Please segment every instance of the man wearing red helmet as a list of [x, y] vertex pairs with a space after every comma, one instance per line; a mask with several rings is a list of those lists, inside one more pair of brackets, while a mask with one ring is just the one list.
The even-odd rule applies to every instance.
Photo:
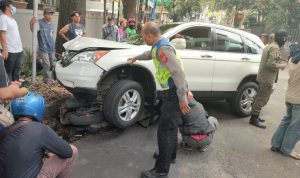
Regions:
[[136, 34], [136, 28], [135, 30], [136, 26], [136, 20], [133, 18], [129, 18], [128, 21], [129, 27], [126, 28], [127, 36], [128, 37], [132, 36]]

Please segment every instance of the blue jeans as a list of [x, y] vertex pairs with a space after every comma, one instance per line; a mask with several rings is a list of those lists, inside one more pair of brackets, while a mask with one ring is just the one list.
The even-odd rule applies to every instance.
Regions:
[[300, 104], [296, 104], [286, 103], [286, 115], [285, 115], [277, 129], [272, 138], [271, 145], [276, 148], [280, 149], [280, 151], [284, 154], [289, 155], [293, 150], [297, 142], [300, 138]]

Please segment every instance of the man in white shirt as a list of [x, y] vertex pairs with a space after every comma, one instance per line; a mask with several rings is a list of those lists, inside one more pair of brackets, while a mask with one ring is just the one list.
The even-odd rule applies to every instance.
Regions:
[[11, 81], [18, 81], [20, 76], [20, 71], [23, 58], [23, 49], [21, 40], [17, 23], [13, 17], [13, 16], [16, 12], [16, 7], [12, 6], [12, 1], [8, 0], [2, 0], [0, 3], [0, 9], [3, 13], [0, 17], [0, 37], [1, 49], [2, 55], [5, 61], [5, 68], [7, 73], [10, 80]]

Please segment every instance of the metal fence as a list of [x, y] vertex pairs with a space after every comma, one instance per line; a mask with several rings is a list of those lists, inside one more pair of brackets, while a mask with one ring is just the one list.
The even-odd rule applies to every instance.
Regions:
[[295, 28], [297, 29], [292, 29], [288, 30], [289, 37], [289, 41], [292, 42], [298, 42], [300, 39], [300, 28]]

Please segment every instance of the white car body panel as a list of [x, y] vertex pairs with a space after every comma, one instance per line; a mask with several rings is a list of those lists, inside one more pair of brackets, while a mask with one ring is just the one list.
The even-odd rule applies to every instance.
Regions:
[[61, 63], [56, 63], [55, 70], [56, 75], [59, 80], [64, 86], [72, 88], [78, 88], [76, 87], [83, 88], [93, 89], [96, 90], [97, 88], [97, 84], [103, 72], [103, 70], [94, 64], [93, 63], [76, 61], [66, 67], [63, 67]]
[[68, 50], [77, 51], [88, 48], [100, 48], [98, 47], [113, 48], [122, 49], [133, 48], [137, 46], [128, 44], [124, 43], [121, 43], [113, 41], [106, 40], [95, 38], [85, 37], [81, 37], [79, 36], [74, 39], [63, 44], [63, 47]]
[[[211, 51], [195, 50], [185, 50], [180, 52], [185, 68], [185, 72], [189, 86], [192, 91], [236, 91], [239, 85], [243, 78], [249, 75], [253, 74], [257, 74], [261, 56], [261, 54], [234, 53]], [[264, 45], [260, 39], [256, 35], [243, 31], [223, 26], [207, 23], [191, 22], [193, 23], [188, 23], [177, 26], [170, 30], [166, 32], [163, 36], [169, 38], [173, 36], [177, 33], [190, 27], [201, 26], [215, 28], [233, 32], [245, 38], [247, 38], [259, 45], [263, 49]], [[200, 54], [208, 54], [213, 57], [209, 59], [202, 59]], [[249, 58], [249, 61], [242, 61], [242, 58]], [[246, 65], [247, 69], [241, 71]], [[184, 59], [189, 57], [189, 60]], [[198, 53], [198, 55], [192, 55]]]
[[[257, 74], [259, 66], [260, 59], [260, 55], [254, 55], [234, 53], [222, 52], [216, 52], [215, 68], [213, 80], [213, 84], [212, 91], [235, 91], [238, 87], [241, 81], [247, 76], [253, 74]], [[242, 58], [247, 58], [250, 60], [242, 60]]]
[[200, 26], [209, 27], [215, 28], [222, 29], [233, 32], [249, 39], [257, 44], [261, 47], [263, 48], [264, 46], [263, 42], [261, 41], [259, 37], [255, 35], [248, 32], [236, 29], [233, 28], [220, 25], [213, 24], [209, 23], [197, 22], [192, 22], [188, 23], [184, 23], [173, 28], [169, 30], [165, 33], [163, 35], [164, 37], [169, 38], [175, 34], [181, 31], [190, 27]]
[[[113, 68], [122, 65], [128, 65], [127, 59], [131, 57], [134, 57], [143, 53], [148, 50], [152, 50], [150, 46], [143, 45], [141, 46], [135, 46], [135, 48], [128, 49], [114, 50], [113, 50], [109, 53], [103, 57], [95, 63], [106, 71], [108, 71]], [[155, 75], [155, 71], [156, 71], [153, 63], [152, 60], [149, 60], [145, 61], [137, 61], [133, 64], [130, 65], [137, 65], [142, 66], [149, 70], [152, 74], [154, 77]], [[157, 81], [156, 82], [156, 86], [157, 90], [161, 90], [162, 89]]]
[[[212, 84], [213, 79], [214, 67], [214, 60], [215, 56], [214, 52], [209, 51], [191, 50], [178, 50], [179, 53], [181, 57], [185, 71], [186, 79], [188, 83], [189, 87], [190, 90], [195, 91], [211, 91], [213, 83]], [[212, 58], [200, 57], [205, 55], [209, 55], [213, 57]]]
[[[261, 55], [256, 55], [244, 53], [232, 53], [212, 51], [191, 50], [185, 49], [187, 50], [178, 50], [184, 65], [186, 77], [189, 87], [193, 91], [235, 91], [243, 78], [251, 74], [256, 75], [258, 70]], [[145, 45], [139, 46], [93, 38], [79, 37], [64, 44], [65, 50], [78, 51], [89, 48], [99, 48], [105, 50], [113, 49], [94, 64], [95, 63], [79, 62], [77, 61], [64, 68], [61, 64], [57, 64], [56, 71], [57, 78], [65, 86], [73, 88], [80, 87], [84, 88], [97, 89], [97, 84], [100, 79], [103, 72], [108, 71], [115, 67], [122, 65], [128, 65], [127, 60], [130, 57], [134, 57], [152, 48]], [[251, 40], [263, 48], [264, 46], [260, 39], [256, 36], [250, 33], [227, 27], [207, 23], [193, 22], [177, 26], [163, 34], [164, 37], [169, 38], [179, 32], [189, 27], [200, 26], [215, 28], [225, 29], [240, 35]], [[147, 61], [137, 61], [134, 65], [139, 65], [148, 69], [155, 77], [155, 70], [152, 60]], [[248, 61], [242, 61], [243, 56], [251, 59]], [[158, 90], [161, 90], [160, 86], [156, 80], [156, 85]], [[206, 55], [212, 56], [208, 58], [201, 57]]]

